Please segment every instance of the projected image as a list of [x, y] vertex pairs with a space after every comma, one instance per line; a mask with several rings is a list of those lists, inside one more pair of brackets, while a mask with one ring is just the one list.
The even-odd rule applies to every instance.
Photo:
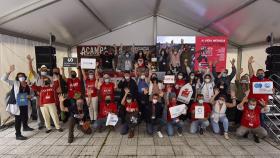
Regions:
[[194, 67], [194, 63], [195, 55], [194, 56], [195, 48], [195, 36], [158, 36], [157, 39], [156, 51], [157, 51], [159, 61], [158, 62], [158, 67], [159, 71], [166, 71], [164, 72], [171, 71], [176, 74], [180, 71], [184, 72], [191, 71], [192, 71]]

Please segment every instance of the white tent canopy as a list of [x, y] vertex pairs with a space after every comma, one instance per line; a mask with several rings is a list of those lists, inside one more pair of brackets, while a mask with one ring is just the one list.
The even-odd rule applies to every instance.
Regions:
[[47, 42], [51, 31], [56, 36], [57, 44], [67, 47], [71, 47], [86, 41], [113, 31], [130, 24], [138, 20], [153, 16], [158, 16], [183, 25], [196, 31], [208, 35], [225, 35], [229, 37], [231, 45], [238, 47], [245, 47], [263, 44], [267, 35], [273, 32], [275, 37], [280, 38], [280, 22], [279, 18], [280, 12], [280, 0], [8, 0], [1, 2], [0, 9], [0, 33], [29, 39], [43, 42]]

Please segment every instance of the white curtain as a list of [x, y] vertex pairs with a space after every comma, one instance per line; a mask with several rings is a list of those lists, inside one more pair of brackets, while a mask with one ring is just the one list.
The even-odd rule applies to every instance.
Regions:
[[[27, 40], [26, 39], [18, 38], [0, 34], [0, 74], [1, 76], [6, 72], [9, 70], [9, 65], [15, 65], [16, 71], [11, 74], [10, 79], [14, 79], [17, 72], [23, 72], [27, 74], [28, 72], [28, 65], [26, 57], [29, 53], [35, 60], [35, 46], [43, 46], [47, 45], [47, 44], [39, 42]], [[1, 125], [6, 121], [9, 116], [9, 115], [5, 110], [6, 106], [4, 102], [4, 97], [5, 99], [6, 93], [12, 88], [10, 87], [9, 87], [1, 81], [0, 84], [0, 90], [1, 88], [0, 97], [0, 115]], [[67, 57], [67, 48], [57, 47], [56, 48], [57, 64], [58, 68], [62, 66], [62, 59], [63, 57]], [[35, 69], [35, 67], [36, 61], [34, 60], [33, 64]]]

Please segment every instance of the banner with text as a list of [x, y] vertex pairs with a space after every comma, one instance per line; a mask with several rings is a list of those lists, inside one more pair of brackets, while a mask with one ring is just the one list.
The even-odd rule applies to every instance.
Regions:
[[196, 44], [195, 49], [196, 47], [195, 58], [195, 64], [194, 66], [195, 70], [204, 69], [208, 67], [211, 69], [212, 67], [211, 63], [215, 62], [213, 61], [218, 61], [217, 65], [216, 66], [216, 71], [219, 72], [223, 71], [226, 67], [227, 50], [227, 46], [228, 42], [227, 37], [221, 36], [208, 36], [210, 37], [204, 36], [199, 36], [197, 37], [196, 38]]

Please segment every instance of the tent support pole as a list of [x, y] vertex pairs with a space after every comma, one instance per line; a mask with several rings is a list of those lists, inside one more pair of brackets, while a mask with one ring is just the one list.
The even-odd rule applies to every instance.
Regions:
[[241, 68], [242, 64], [242, 48], [240, 47], [238, 48], [237, 59], [237, 73], [240, 73]]

